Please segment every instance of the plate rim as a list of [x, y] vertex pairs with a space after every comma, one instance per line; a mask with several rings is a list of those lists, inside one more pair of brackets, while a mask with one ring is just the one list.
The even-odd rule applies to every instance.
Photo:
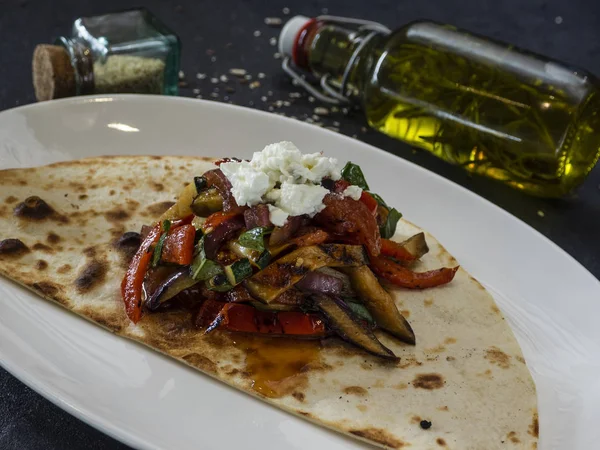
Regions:
[[[117, 95], [102, 95], [75, 97], [25, 105], [5, 110], [0, 112], [0, 127], [6, 116], [13, 114], [26, 113], [30, 110], [48, 110], [72, 107], [76, 105], [98, 101], [98, 99], [111, 99], [110, 101], [124, 102], [133, 101], [146, 102], [193, 103], [199, 108], [231, 110], [239, 113], [262, 117], [269, 120], [281, 121], [303, 127], [309, 130], [319, 129], [319, 127], [289, 118], [275, 115], [271, 113], [246, 107], [190, 98], [157, 96], [153, 95], [119, 94]], [[67, 401], [60, 395], [48, 388], [33, 375], [21, 370], [2, 357], [4, 353], [0, 347], [0, 364], [10, 373], [29, 387], [60, 408], [91, 426], [127, 445], [146, 448], [158, 448], [150, 442], [106, 419], [84, 407], [79, 407]], [[362, 141], [357, 142], [383, 158], [398, 158], [412, 170], [417, 170], [427, 177], [433, 177], [439, 181], [453, 185], [463, 195], [467, 194], [467, 198], [482, 201], [481, 205], [501, 213], [510, 220], [514, 220], [526, 229], [528, 233], [532, 232], [542, 239], [543, 244], [567, 256], [569, 264], [584, 272], [595, 289], [600, 293], [600, 281], [574, 257], [554, 242], [518, 217], [467, 188], [453, 181], [390, 152], [384, 150]], [[355, 143], [357, 140], [345, 135], [321, 128], [322, 132], [329, 133], [339, 139]], [[1, 278], [0, 283], [6, 283], [11, 281]]]

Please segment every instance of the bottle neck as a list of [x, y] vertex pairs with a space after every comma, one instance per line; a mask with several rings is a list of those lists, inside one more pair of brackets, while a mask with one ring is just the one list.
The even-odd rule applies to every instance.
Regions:
[[345, 80], [345, 91], [343, 95], [348, 96], [355, 100], [361, 96], [373, 63], [376, 59], [378, 44], [385, 38], [384, 34], [370, 30], [352, 30], [339, 25], [335, 25], [320, 21], [312, 21], [298, 33], [297, 41], [293, 57], [295, 65], [314, 74], [318, 77], [327, 76], [330, 83], [340, 88]]
[[86, 95], [93, 94], [95, 89], [93, 63], [94, 59], [91, 49], [82, 40], [65, 37], [59, 37], [54, 44], [63, 46], [67, 51], [70, 57], [71, 64], [73, 69], [76, 87], [76, 95]]

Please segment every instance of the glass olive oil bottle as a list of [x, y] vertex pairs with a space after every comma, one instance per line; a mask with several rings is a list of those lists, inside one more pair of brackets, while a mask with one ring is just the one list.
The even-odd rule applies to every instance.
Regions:
[[444, 25], [425, 21], [415, 22], [393, 32], [378, 24], [357, 20], [328, 17], [310, 19], [300, 16], [291, 19], [281, 32], [280, 43], [281, 52], [291, 57], [295, 66], [320, 77], [325, 94], [316, 92], [284, 62], [284, 69], [325, 102], [340, 104], [354, 102], [361, 104], [370, 126], [386, 134], [426, 150], [451, 163], [460, 165], [471, 172], [485, 175], [532, 194], [549, 197], [562, 197], [583, 181], [600, 156], [600, 106], [599, 85], [595, 77], [581, 70], [570, 68], [561, 63]]

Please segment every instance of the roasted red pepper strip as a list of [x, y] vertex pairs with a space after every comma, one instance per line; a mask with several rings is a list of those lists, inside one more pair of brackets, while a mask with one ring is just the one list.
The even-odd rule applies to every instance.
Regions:
[[234, 303], [229, 303], [207, 300], [202, 306], [195, 325], [211, 330], [217, 327], [229, 331], [282, 336], [322, 337], [326, 335], [325, 325], [319, 316], [300, 312], [273, 312], [261, 311], [249, 305]]
[[[359, 200], [366, 205], [369, 210], [374, 216], [377, 215], [378, 208], [379, 204], [372, 195], [367, 192], [363, 191]], [[335, 192], [339, 193], [343, 193], [347, 187], [351, 186], [351, 183], [345, 180], [341, 179], [335, 182], [335, 186], [334, 188]]]
[[[144, 278], [151, 261], [153, 254], [151, 248], [158, 240], [163, 231], [162, 224], [157, 224], [148, 230], [147, 234], [130, 263], [127, 271], [121, 283], [121, 291], [127, 315], [133, 323], [137, 323], [141, 317], [142, 286]], [[183, 219], [172, 222], [172, 226], [176, 227], [190, 223], [193, 218], [193, 214]]]
[[223, 223], [239, 215], [239, 212], [226, 212], [220, 211], [210, 215], [206, 220], [202, 226], [203, 233], [207, 233], [216, 228]]
[[187, 224], [171, 230], [164, 241], [161, 257], [162, 261], [182, 265], [187, 265], [191, 263], [193, 256], [195, 235], [196, 231], [193, 225]]
[[289, 243], [296, 245], [300, 247], [304, 246], [308, 246], [321, 244], [327, 241], [330, 237], [329, 233], [328, 233], [323, 230], [319, 229], [315, 229], [292, 239]]
[[404, 267], [400, 264], [386, 257], [370, 257], [370, 268], [380, 277], [398, 286], [413, 289], [421, 289], [443, 285], [452, 281], [459, 266], [452, 268], [442, 268], [425, 272], [414, 272]]
[[150, 263], [153, 254], [150, 250], [152, 245], [157, 242], [161, 234], [161, 225], [157, 223], [149, 232], [141, 244], [131, 261], [128, 269], [121, 283], [121, 291], [127, 315], [133, 323], [137, 323], [141, 319], [142, 286], [145, 275]]
[[382, 255], [394, 258], [398, 260], [410, 262], [416, 260], [415, 256], [398, 243], [387, 239], [382, 239], [381, 244], [381, 255]]

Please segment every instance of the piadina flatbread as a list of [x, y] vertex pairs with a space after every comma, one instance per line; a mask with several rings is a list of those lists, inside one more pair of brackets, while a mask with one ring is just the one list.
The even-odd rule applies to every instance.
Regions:
[[[211, 158], [122, 156], [93, 158], [33, 168], [0, 170], [0, 274], [17, 283], [122, 337], [132, 339], [197, 369], [199, 384], [206, 374], [295, 415], [378, 446], [390, 448], [476, 450], [537, 448], [538, 432], [535, 387], [516, 339], [490, 294], [461, 267], [448, 285], [423, 290], [391, 289], [399, 310], [409, 320], [417, 340], [413, 347], [377, 331], [380, 341], [400, 358], [396, 361], [382, 360], [333, 337], [314, 342], [263, 342], [266, 338], [244, 340], [226, 331], [217, 330], [206, 335], [193, 326], [189, 312], [173, 311], [145, 315], [137, 325], [131, 323], [125, 312], [119, 286], [128, 264], [137, 247], [124, 234], [156, 221], [174, 202], [179, 191], [195, 176], [214, 168]], [[458, 265], [454, 258], [429, 234], [425, 234], [430, 250], [416, 266], [417, 271]], [[421, 231], [417, 227], [401, 219], [393, 239], [400, 241]], [[285, 374], [270, 381], [269, 373]]]

